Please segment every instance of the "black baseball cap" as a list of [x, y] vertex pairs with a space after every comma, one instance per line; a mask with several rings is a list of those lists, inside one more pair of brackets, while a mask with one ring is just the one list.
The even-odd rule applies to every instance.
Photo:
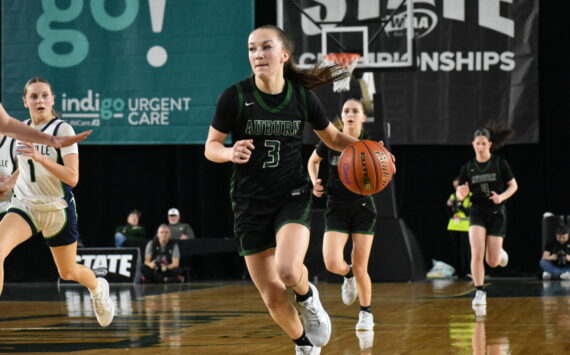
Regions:
[[555, 230], [555, 234], [558, 235], [562, 235], [567, 234], [569, 233], [569, 229], [567, 225], [562, 224], [558, 226], [557, 226]]

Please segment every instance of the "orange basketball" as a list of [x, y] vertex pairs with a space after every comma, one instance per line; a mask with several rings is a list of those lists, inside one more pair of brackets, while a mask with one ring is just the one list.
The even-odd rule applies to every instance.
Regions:
[[369, 140], [360, 140], [345, 148], [341, 154], [338, 163], [338, 171], [340, 179], [346, 188], [352, 192], [361, 195], [371, 195], [379, 192], [385, 188], [390, 182], [394, 172], [394, 166], [389, 151], [381, 144], [375, 141]]

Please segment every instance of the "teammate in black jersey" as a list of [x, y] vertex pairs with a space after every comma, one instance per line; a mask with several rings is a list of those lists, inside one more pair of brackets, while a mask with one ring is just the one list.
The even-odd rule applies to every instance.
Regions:
[[[325, 265], [328, 271], [345, 277], [341, 294], [344, 304], [349, 305], [353, 303], [358, 295], [360, 303], [359, 319], [355, 330], [371, 330], [374, 326], [373, 317], [371, 311], [371, 281], [367, 269], [374, 233], [377, 213], [373, 198], [356, 194], [346, 189], [340, 180], [337, 167], [340, 153], [328, 148], [321, 142], [313, 152], [308, 163], [308, 171], [313, 183], [313, 194], [318, 197], [323, 196], [324, 192], [322, 180], [318, 178], [319, 164], [323, 159], [327, 159], [329, 170], [326, 192], [328, 196], [325, 218], [325, 231], [323, 245], [323, 253]], [[365, 139], [362, 125], [366, 119], [362, 102], [358, 99], [352, 98], [344, 103], [341, 116], [342, 122], [342, 131], [356, 138]], [[351, 234], [353, 245], [351, 260], [353, 265], [348, 264], [344, 259], [343, 250]]]
[[484, 275], [485, 271], [483, 262], [484, 258], [490, 267], [506, 266], [508, 262], [508, 255], [502, 247], [506, 231], [506, 210], [504, 202], [516, 192], [518, 186], [509, 165], [505, 160], [491, 152], [497, 150], [514, 132], [509, 129], [505, 129], [500, 126], [489, 126], [489, 129], [484, 128], [476, 130], [472, 144], [475, 152], [475, 158], [467, 162], [461, 169], [459, 185], [456, 192], [458, 199], [462, 200], [471, 192], [471, 199], [469, 236], [471, 247], [471, 271], [476, 289], [476, 293], [472, 303], [474, 309], [486, 305], [486, 294], [483, 290]]
[[[205, 155], [209, 160], [220, 163], [232, 161], [234, 165], [231, 187], [235, 224], [235, 231], [241, 255], [245, 256], [247, 268], [273, 319], [295, 341], [297, 354], [318, 354], [330, 337], [330, 319], [322, 307], [315, 286], [308, 282], [308, 271], [304, 264], [304, 258], [308, 247], [311, 206], [310, 183], [304, 171], [301, 156], [303, 126], [308, 121], [319, 137], [331, 148], [340, 151], [357, 139], [339, 132], [328, 120], [318, 99], [310, 90], [329, 83], [348, 75], [337, 66], [315, 68], [308, 72], [300, 71], [292, 61], [292, 42], [282, 30], [274, 26], [263, 26], [253, 31], [248, 38], [249, 61], [254, 75], [225, 90], [219, 98], [205, 147]], [[294, 290], [301, 318], [297, 313], [287, 294], [287, 287]], [[225, 147], [224, 142], [230, 132], [234, 143], [231, 147]]]

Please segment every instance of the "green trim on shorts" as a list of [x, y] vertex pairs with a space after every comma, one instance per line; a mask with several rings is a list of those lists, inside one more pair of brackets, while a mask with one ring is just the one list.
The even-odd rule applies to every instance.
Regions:
[[[239, 255], [242, 256], [246, 256], [256, 254], [264, 251], [268, 249], [275, 248], [276, 246], [276, 242], [274, 242], [267, 246], [261, 248], [239, 251]], [[241, 245], [241, 241], [240, 239], [240, 243]]]
[[276, 235], [282, 227], [287, 224], [299, 224], [304, 226], [308, 228], [309, 232], [311, 229], [311, 228], [310, 224], [309, 224], [302, 222], [302, 219], [297, 219], [299, 220], [287, 220], [285, 221], [276, 228], [276, 233], [275, 231]]
[[374, 231], [370, 230], [366, 230], [368, 231], [353, 231], [352, 234], [361, 234], [370, 235], [374, 236], [375, 235]]
[[333, 229], [331, 229], [325, 228], [325, 233], [328, 232], [336, 232], [343, 233], [349, 235], [350, 235], [350, 232], [345, 230]]
[[[309, 199], [306, 205], [302, 215], [299, 219], [287, 220], [280, 224], [276, 229], [275, 235], [276, 234], [277, 234], [280, 229], [286, 224], [294, 223], [299, 224], [306, 226], [309, 230], [310, 232], [311, 228], [310, 224], [311, 218], [312, 204], [312, 200], [310, 196]], [[308, 220], [308, 223], [303, 221]]]

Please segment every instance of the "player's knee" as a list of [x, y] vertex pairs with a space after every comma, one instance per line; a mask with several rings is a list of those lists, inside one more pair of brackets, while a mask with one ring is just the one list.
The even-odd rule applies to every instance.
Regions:
[[488, 257], [486, 259], [487, 264], [491, 267], [493, 267], [493, 268], [498, 266], [500, 262], [500, 258]]
[[341, 273], [343, 268], [344, 264], [343, 260], [337, 258], [331, 257], [325, 257], [324, 260], [325, 266], [327, 270], [327, 271], [338, 274]]
[[362, 278], [366, 276], [367, 274], [367, 268], [365, 265], [361, 265], [353, 264], [352, 267], [353, 274], [358, 278]]
[[74, 270], [70, 269], [59, 269], [58, 271], [59, 275], [62, 280], [75, 280], [75, 274]]
[[7, 256], [10, 254], [11, 251], [12, 250], [2, 245], [0, 245], [0, 261], [3, 263]]
[[482, 252], [473, 252], [473, 249], [472, 252], [472, 259], [475, 261], [483, 261], [484, 257], [484, 253]]
[[300, 281], [301, 275], [299, 272], [295, 272], [294, 268], [290, 266], [283, 266], [278, 268], [278, 273], [279, 277], [284, 284], [289, 287], [294, 287]]

